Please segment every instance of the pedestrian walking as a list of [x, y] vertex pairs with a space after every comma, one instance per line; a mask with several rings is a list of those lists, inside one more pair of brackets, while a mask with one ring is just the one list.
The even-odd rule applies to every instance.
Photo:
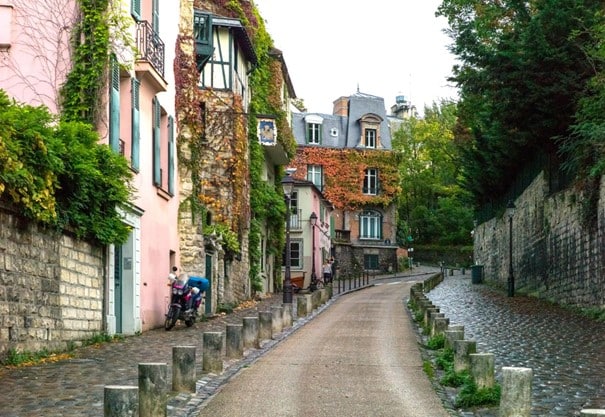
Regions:
[[328, 259], [326, 259], [323, 265], [323, 278], [324, 284], [327, 284], [331, 282], [332, 278], [332, 265]]

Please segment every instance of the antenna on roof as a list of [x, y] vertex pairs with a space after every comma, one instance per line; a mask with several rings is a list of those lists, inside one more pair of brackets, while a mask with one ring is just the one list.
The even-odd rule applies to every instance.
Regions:
[[357, 83], [357, 93], [359, 93], [360, 92], [359, 87], [359, 83]]

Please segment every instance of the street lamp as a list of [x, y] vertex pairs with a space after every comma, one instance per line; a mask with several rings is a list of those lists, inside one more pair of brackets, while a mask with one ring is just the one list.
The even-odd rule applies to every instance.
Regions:
[[283, 188], [286, 201], [287, 210], [286, 215], [286, 242], [285, 271], [283, 295], [283, 304], [292, 304], [292, 294], [291, 271], [290, 235], [290, 214], [291, 216], [290, 204], [294, 186], [294, 178], [288, 175], [282, 179], [281, 183]]
[[513, 200], [509, 200], [507, 206], [506, 211], [509, 221], [509, 265], [508, 288], [508, 297], [514, 297], [515, 287], [513, 271], [513, 260], [512, 256], [513, 238], [513, 219], [516, 207], [515, 206]]
[[316, 271], [315, 250], [315, 228], [317, 221], [318, 218], [315, 212], [312, 212], [309, 219], [312, 229], [312, 263], [311, 282], [314, 286], [317, 281]]

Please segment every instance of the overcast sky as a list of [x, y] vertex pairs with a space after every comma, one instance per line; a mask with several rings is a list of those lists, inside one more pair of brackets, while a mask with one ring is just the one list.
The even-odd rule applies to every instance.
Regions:
[[425, 105], [429, 106], [443, 98], [457, 98], [457, 92], [446, 79], [450, 75], [454, 59], [447, 49], [450, 39], [441, 31], [446, 25], [445, 18], [435, 18], [435, 11], [442, 0], [372, 0], [364, 3], [348, 0], [307, 0], [300, 2], [285, 0], [253, 0], [266, 22], [267, 29], [276, 47], [282, 51], [298, 98], [303, 99], [308, 111], [332, 114], [332, 102], [341, 96], [347, 96], [357, 91], [383, 97], [388, 111], [398, 95], [403, 95], [415, 105], [421, 113]]

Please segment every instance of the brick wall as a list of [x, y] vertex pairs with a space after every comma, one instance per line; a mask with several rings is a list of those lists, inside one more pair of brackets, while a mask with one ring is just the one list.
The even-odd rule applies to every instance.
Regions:
[[7, 210], [0, 208], [0, 296], [0, 358], [12, 348], [34, 352], [44, 349], [53, 350], [65, 349], [69, 342], [89, 339], [103, 330], [103, 287], [104, 281], [103, 248], [43, 228], [25, 220]]
[[[540, 174], [515, 202], [517, 208], [513, 220], [513, 273], [516, 291], [526, 293], [564, 305], [605, 308], [605, 181], [602, 180], [597, 224], [590, 228], [582, 227], [579, 215], [581, 197], [572, 190], [549, 195], [544, 176]], [[485, 266], [485, 278], [506, 288], [509, 274], [509, 220], [504, 215], [477, 226], [475, 232], [474, 261]]]

